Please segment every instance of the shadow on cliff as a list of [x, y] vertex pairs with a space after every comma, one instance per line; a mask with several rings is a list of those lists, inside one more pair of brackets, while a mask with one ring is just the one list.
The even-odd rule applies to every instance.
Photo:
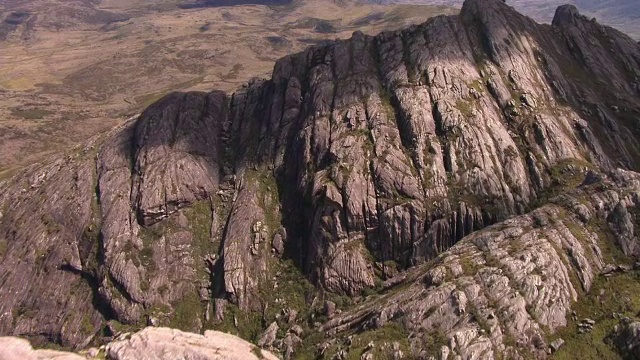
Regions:
[[[186, 153], [202, 155], [204, 160], [211, 162], [221, 170], [219, 176], [229, 173], [222, 168], [236, 169], [250, 167], [271, 169], [276, 178], [282, 207], [283, 225], [287, 230], [286, 256], [294, 259], [307, 274], [313, 271], [314, 265], [309, 257], [311, 225], [319, 204], [312, 201], [314, 194], [304, 193], [296, 188], [310, 165], [315, 172], [326, 170], [336, 162], [327, 153], [320, 154], [308, 164], [304, 157], [304, 146], [299, 137], [317, 110], [315, 102], [321, 94], [320, 85], [313, 85], [316, 67], [331, 66], [335, 74], [341, 54], [334, 52], [339, 44], [346, 44], [351, 50], [349, 62], [361, 60], [353, 58], [353, 46], [362, 41], [370, 44], [376, 53], [371, 55], [377, 68], [368, 75], [377, 79], [377, 88], [359, 88], [358, 99], [367, 98], [376, 92], [390, 98], [405, 152], [410, 152], [410, 140], [403, 125], [397, 121], [402, 115], [398, 102], [381, 79], [381, 66], [375, 39], [359, 35], [345, 42], [313, 47], [300, 54], [290, 56], [287, 60], [298, 64], [286, 76], [248, 87], [241, 95], [235, 94], [230, 99], [225, 97], [225, 111], [213, 115], [204, 110], [196, 110], [193, 119], [201, 120], [184, 122], [182, 114], [194, 111], [179, 94], [168, 95], [143, 113], [136, 126], [135, 139], [130, 149], [123, 149], [132, 161], [132, 169], [136, 170], [135, 158], [139, 147], [173, 147], [178, 142]], [[496, 0], [468, 0], [459, 16], [435, 19], [406, 31], [420, 31], [437, 21], [448, 24], [454, 33], [457, 26], [463, 26], [466, 38], [456, 41], [469, 41], [473, 53], [451, 52], [431, 54], [438, 63], [452, 63], [468, 61], [470, 56], [478, 62], [488, 60], [500, 69], [501, 61], [507, 61], [509, 51], [518, 51], [521, 41], [533, 41], [541, 51], [536, 54], [530, 54], [533, 64], [544, 65], [542, 58], [561, 59], [561, 70], [569, 80], [591, 85], [595, 81], [577, 76], [573, 70], [584, 66], [573, 52], [570, 35], [556, 27], [537, 24]], [[300, 112], [288, 128], [271, 123], [275, 103], [285, 97], [286, 83], [295, 76], [302, 84]], [[580, 96], [566, 93], [555, 84], [554, 74], [544, 72], [548, 86], [555, 92], [554, 96], [598, 129], [603, 119], [584, 109]], [[351, 79], [333, 79], [331, 106], [326, 113], [333, 114], [337, 88]], [[614, 101], [616, 96], [601, 85], [597, 90], [608, 101]], [[228, 110], [232, 103], [240, 97], [245, 97], [244, 104], [240, 108]], [[615, 153], [616, 144], [611, 144], [611, 139], [605, 139], [610, 153]], [[212, 122], [214, 131], [202, 126], [202, 118]], [[169, 119], [169, 124], [165, 126], [157, 123], [158, 118]], [[281, 164], [275, 155], [281, 150], [285, 153]], [[624, 167], [637, 168], [637, 164], [627, 160]], [[451, 243], [458, 241], [466, 233], [456, 234]], [[630, 125], [636, 118], [622, 114]], [[488, 217], [485, 225], [502, 219]], [[343, 210], [340, 215], [343, 223], [349, 223]], [[419, 80], [428, 85], [427, 75], [423, 74]], [[501, 117], [506, 118], [505, 110], [499, 105]], [[628, 100], [630, 109], [639, 105]], [[150, 126], [161, 126], [162, 131], [153, 130]], [[428, 231], [429, 223], [424, 223], [424, 231]], [[344, 121], [330, 116], [331, 121]], [[285, 139], [283, 143], [273, 136]], [[406, 32], [397, 36], [406, 37]], [[155, 132], [161, 136], [150, 136]], [[197, 97], [207, 96], [201, 93]], [[278, 134], [277, 130], [287, 134]]]

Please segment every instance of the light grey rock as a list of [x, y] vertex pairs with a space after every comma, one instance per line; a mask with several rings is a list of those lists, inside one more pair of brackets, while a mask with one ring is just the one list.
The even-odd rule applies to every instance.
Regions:
[[281, 234], [275, 234], [273, 238], [272, 245], [273, 249], [277, 254], [282, 255], [284, 252], [284, 243], [283, 238]]
[[285, 320], [286, 318], [287, 323], [291, 324], [295, 323], [298, 318], [298, 311], [290, 308], [291, 309], [286, 309], [284, 312]]
[[284, 349], [284, 355], [285, 359], [291, 359], [295, 357], [295, 352], [299, 347], [302, 343], [302, 339], [298, 336], [302, 333], [298, 334], [295, 332], [287, 334], [283, 341]]
[[[548, 347], [545, 343], [545, 328], [552, 332], [561, 327], [566, 326], [571, 307], [578, 295], [578, 288], [588, 290], [596, 277], [605, 266], [600, 247], [609, 240], [592, 233], [572, 210], [571, 203], [558, 198], [559, 204], [548, 204], [528, 214], [515, 217], [469, 235], [430, 264], [417, 267], [407, 273], [405, 285], [409, 287], [398, 293], [391, 292], [374, 302], [361, 304], [352, 310], [341, 313], [326, 323], [320, 330], [340, 332], [349, 329], [377, 329], [392, 321], [402, 322], [410, 332], [441, 331], [447, 337], [449, 356], [476, 357], [483, 354], [489, 358], [506, 353], [517, 354], [522, 347], [544, 358]], [[618, 170], [613, 177], [622, 181], [607, 180], [602, 184], [603, 188], [616, 188], [616, 194], [635, 192], [639, 187], [640, 174]], [[613, 212], [620, 198], [609, 191], [588, 193], [589, 206], [600, 206]], [[595, 320], [587, 318], [579, 323], [580, 332], [589, 332], [595, 324]], [[516, 339], [518, 347], [507, 346], [504, 342], [506, 335]], [[580, 188], [565, 195], [571, 197], [585, 195]], [[415, 347], [425, 346], [418, 339], [412, 339]], [[601, 221], [609, 215], [605, 211], [599, 215]], [[635, 209], [640, 203], [628, 204]], [[576, 274], [576, 280], [572, 280], [570, 273]], [[446, 274], [434, 281], [439, 273]]]
[[267, 267], [266, 256], [270, 253], [266, 239], [267, 228], [264, 222], [265, 217], [264, 210], [259, 203], [258, 183], [246, 181], [240, 187], [237, 199], [233, 206], [227, 223], [222, 250], [224, 274], [224, 289], [231, 302], [239, 305], [241, 309], [250, 309], [255, 294], [258, 290], [259, 283], [265, 279]]
[[559, 338], [551, 342], [549, 346], [552, 353], [554, 353], [558, 351], [563, 345], [564, 347], [565, 342], [563, 339]]
[[[28, 168], [0, 184], [0, 241], [4, 252], [0, 258], [0, 334], [20, 334], [77, 348], [89, 344], [108, 317], [125, 324], [144, 324], [149, 309], [166, 313], [152, 316], [162, 322], [176, 315], [174, 305], [199, 296], [201, 280], [208, 283], [215, 306], [214, 320], [222, 320], [227, 301], [246, 311], [262, 311], [265, 305], [260, 289], [272, 285], [272, 243], [278, 230], [302, 272], [323, 290], [356, 298], [381, 282], [384, 292], [402, 288], [385, 311], [373, 308], [338, 314], [322, 328], [336, 332], [367, 317], [367, 326], [380, 326], [402, 313], [403, 325], [418, 333], [446, 329], [452, 357], [475, 357], [517, 352], [504, 344], [506, 335], [539, 353], [543, 328], [554, 330], [563, 324], [581, 289], [587, 290], [603, 266], [601, 240], [586, 224], [598, 219], [598, 231], [610, 232], [626, 255], [637, 256], [640, 248], [633, 218], [640, 196], [637, 174], [615, 168], [640, 169], [638, 135], [634, 121], [640, 108], [637, 85], [640, 74], [640, 47], [625, 35], [580, 16], [574, 8], [560, 7], [553, 26], [536, 24], [499, 0], [467, 0], [458, 16], [436, 17], [420, 25], [371, 37], [357, 32], [352, 38], [319, 45], [276, 61], [271, 80], [253, 80], [233, 94], [209, 93], [170, 94], [146, 110], [135, 122], [126, 124], [68, 154]], [[202, 330], [206, 303], [194, 310], [193, 331]], [[394, 264], [392, 271], [375, 264]]]
[[298, 336], [301, 336], [304, 330], [303, 330], [301, 326], [297, 325], [295, 325], [289, 330], [293, 333]]
[[616, 325], [613, 336], [614, 342], [620, 353], [631, 358], [636, 358], [640, 357], [640, 322], [631, 320], [627, 318], [622, 320], [620, 324]]
[[371, 352], [367, 352], [363, 354], [362, 355], [360, 358], [362, 360], [374, 360], [375, 357], [374, 356]]
[[29, 342], [24, 339], [13, 337], [0, 337], [0, 360], [86, 360], [85, 357], [75, 354], [66, 352], [50, 350], [34, 350]]
[[100, 352], [100, 349], [94, 347], [87, 350], [86, 353], [89, 358], [94, 358], [98, 356]]
[[626, 206], [626, 202], [623, 200], [616, 205], [613, 211], [609, 216], [608, 220], [614, 228], [617, 234], [617, 240], [624, 253], [628, 255], [640, 255], [640, 242], [637, 236], [635, 236], [634, 222], [631, 215], [628, 211]]
[[622, 354], [627, 356], [630, 358], [636, 358], [640, 356], [640, 322], [631, 320], [627, 318], [622, 320], [620, 324], [616, 326], [614, 333], [614, 341], [617, 347]]
[[274, 320], [267, 328], [263, 333], [258, 341], [258, 345], [263, 348], [271, 348], [276, 340], [279, 328], [278, 324]]
[[336, 312], [336, 305], [334, 302], [330, 301], [325, 301], [324, 306], [324, 312], [327, 317], [331, 318]]
[[[256, 350], [254, 345], [235, 336], [215, 331], [206, 331], [204, 335], [182, 332], [177, 330], [165, 328], [146, 328], [127, 339], [115, 341], [107, 345], [106, 349], [107, 357], [114, 360], [131, 360], [184, 359], [231, 360], [235, 359], [239, 360], [262, 359], [277, 360], [276, 356], [264, 350]], [[262, 354], [259, 358], [257, 353]]]

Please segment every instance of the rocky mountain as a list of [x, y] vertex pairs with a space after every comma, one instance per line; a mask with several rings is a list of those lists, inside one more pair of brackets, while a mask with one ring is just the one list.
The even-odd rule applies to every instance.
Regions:
[[232, 91], [255, 76], [268, 77], [277, 59], [323, 41], [349, 37], [357, 29], [369, 34], [398, 29], [425, 21], [435, 15], [457, 13], [457, 9], [444, 6], [380, 5], [331, 0], [261, 1], [222, 1], [203, 2], [184, 0], [2, 0], [0, 4], [0, 116], [0, 178], [6, 178], [18, 170], [108, 130], [137, 114], [165, 95], [175, 90], [190, 91], [217, 89]]
[[[521, 12], [541, 22], [551, 22], [556, 8], [561, 5], [568, 4], [576, 5], [586, 15], [594, 17], [601, 23], [617, 28], [632, 36], [637, 40], [640, 40], [640, 3], [635, 0], [525, 0], [510, 0], [506, 2], [513, 6]], [[462, 6], [463, 0], [383, 0], [379, 1], [373, 0], [372, 2], [388, 4], [397, 4], [401, 3], [458, 6]]]
[[110, 341], [122, 333], [153, 325], [198, 332], [213, 329], [234, 333], [286, 358], [437, 358], [543, 358], [580, 349], [585, 358], [619, 357], [615, 344], [634, 344], [626, 334], [640, 308], [637, 261], [640, 251], [637, 233], [640, 192], [638, 125], [640, 114], [640, 45], [622, 33], [581, 16], [573, 5], [558, 8], [552, 25], [541, 25], [498, 0], [467, 0], [459, 15], [435, 17], [421, 25], [371, 36], [356, 31], [350, 39], [317, 45], [277, 61], [271, 79], [255, 79], [231, 94], [219, 91], [172, 93], [152, 105], [136, 118], [66, 154], [27, 169], [0, 184], [0, 334], [27, 337], [36, 345], [54, 343], [75, 350]]

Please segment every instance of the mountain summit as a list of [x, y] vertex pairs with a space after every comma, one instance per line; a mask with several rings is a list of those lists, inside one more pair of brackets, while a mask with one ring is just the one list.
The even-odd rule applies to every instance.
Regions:
[[[640, 41], [640, 3], [636, 0], [608, 0], [608, 1], [596, 0], [506, 0], [507, 4], [513, 6], [525, 15], [529, 16], [538, 21], [550, 23], [554, 14], [554, 9], [564, 4], [572, 4], [580, 9], [591, 18], [595, 17], [599, 21], [604, 24], [611, 26], [623, 31]], [[463, 0], [371, 0], [367, 2], [372, 2], [386, 4], [411, 4], [434, 5], [443, 5], [459, 7], [463, 4]]]
[[[170, 94], [154, 104], [137, 119], [65, 155], [29, 169], [0, 184], [0, 332], [80, 348], [148, 324], [199, 332], [211, 328], [233, 332], [293, 359], [369, 354], [385, 358], [450, 358], [545, 357], [560, 332], [569, 346], [580, 346], [577, 328], [611, 325], [603, 333], [612, 333], [615, 323], [578, 325], [578, 317], [601, 311], [629, 316], [639, 312], [635, 282], [623, 282], [638, 273], [631, 266], [640, 254], [637, 235], [640, 192], [638, 121], [640, 114], [640, 46], [628, 36], [579, 15], [574, 7], [560, 7], [552, 25], [539, 25], [499, 0], [467, 0], [458, 16], [441, 16], [404, 30], [368, 36], [356, 31], [351, 39], [315, 46], [277, 61], [271, 80], [255, 79], [231, 95], [219, 91]], [[621, 287], [600, 294], [601, 274], [608, 274]], [[605, 301], [618, 304], [618, 294], [631, 297], [626, 307], [608, 308]]]

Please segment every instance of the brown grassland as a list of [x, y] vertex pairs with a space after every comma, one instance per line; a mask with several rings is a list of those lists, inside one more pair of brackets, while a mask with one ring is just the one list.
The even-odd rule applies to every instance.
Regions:
[[0, 4], [0, 179], [9, 175], [12, 171], [113, 127], [138, 113], [152, 102], [171, 91], [204, 90], [218, 89], [231, 91], [253, 77], [269, 77], [276, 59], [326, 39], [348, 38], [356, 29], [371, 34], [422, 22], [435, 15], [455, 13], [456, 9], [440, 6], [394, 5], [347, 5], [328, 0], [297, 0], [287, 5], [253, 5], [186, 8], [176, 0], [155, 1], [151, 0], [49, 0], [43, 1], [9, 0]]

